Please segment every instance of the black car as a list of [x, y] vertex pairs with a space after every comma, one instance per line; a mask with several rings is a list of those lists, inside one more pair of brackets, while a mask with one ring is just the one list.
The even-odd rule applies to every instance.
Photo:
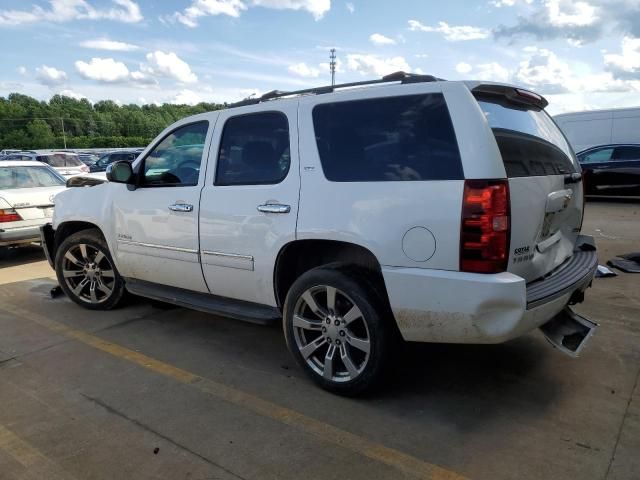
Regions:
[[133, 162], [137, 157], [140, 151], [134, 150], [130, 151], [120, 151], [108, 153], [102, 156], [94, 165], [90, 166], [90, 172], [101, 172], [106, 171], [107, 166], [113, 163], [113, 162], [125, 160], [126, 161]]
[[640, 196], [640, 144], [612, 144], [593, 147], [578, 153], [577, 156], [582, 168], [586, 195], [627, 196]]

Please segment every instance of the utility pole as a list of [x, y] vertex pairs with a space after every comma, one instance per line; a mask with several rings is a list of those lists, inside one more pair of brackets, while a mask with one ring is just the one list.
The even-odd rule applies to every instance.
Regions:
[[64, 126], [64, 118], [61, 117], [60, 120], [61, 120], [62, 130], [63, 136], [64, 148], [66, 151], [67, 146], [66, 141], [66, 136]]
[[336, 60], [336, 50], [337, 49], [333, 48], [330, 51], [330, 64], [329, 62], [331, 77], [331, 86], [335, 85]]

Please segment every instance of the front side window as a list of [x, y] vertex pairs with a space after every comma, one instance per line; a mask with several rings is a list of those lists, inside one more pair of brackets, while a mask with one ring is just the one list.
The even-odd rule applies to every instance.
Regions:
[[140, 185], [146, 187], [179, 186], [190, 186], [197, 185], [198, 181], [206, 136], [209, 124], [206, 120], [178, 128], [165, 137], [161, 142], [154, 147], [144, 160], [140, 181]]
[[612, 156], [614, 149], [612, 148], [605, 148], [593, 151], [580, 155], [579, 160], [580, 162], [585, 164], [596, 163], [603, 163], [611, 161]]
[[65, 180], [56, 173], [44, 166], [40, 167], [28, 167], [17, 166], [13, 167], [0, 167], [0, 189], [8, 189], [31, 188], [61, 186], [65, 186]]
[[282, 181], [287, 175], [290, 165], [290, 146], [288, 121], [286, 115], [278, 112], [265, 112], [229, 118], [224, 127], [219, 150], [215, 185], [241, 185], [276, 184]]
[[454, 180], [463, 178], [461, 159], [452, 123], [444, 97], [439, 93], [435, 93], [321, 104], [313, 108], [313, 119], [317, 146], [324, 174], [328, 180], [338, 182], [418, 181], [429, 180]]
[[640, 147], [628, 146], [621, 147], [616, 147], [613, 157], [613, 161], [636, 161], [640, 160]]

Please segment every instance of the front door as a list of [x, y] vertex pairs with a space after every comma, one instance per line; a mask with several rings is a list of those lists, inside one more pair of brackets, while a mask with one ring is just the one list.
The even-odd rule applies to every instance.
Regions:
[[210, 164], [217, 166], [207, 171], [207, 181], [202, 194], [200, 215], [201, 255], [202, 267], [209, 289], [213, 294], [276, 306], [273, 285], [273, 270], [278, 253], [283, 245], [295, 239], [300, 180], [298, 166], [297, 135], [297, 102], [288, 102], [276, 109], [267, 104], [263, 106], [264, 110], [242, 115], [231, 110], [220, 113], [212, 143]]
[[199, 263], [198, 222], [200, 194], [205, 180], [206, 153], [210, 138], [207, 134], [213, 127], [215, 117], [179, 125], [168, 133], [142, 158], [136, 163], [137, 185], [135, 189], [123, 188], [113, 200], [117, 263], [121, 274], [126, 277], [202, 292], [208, 292]]

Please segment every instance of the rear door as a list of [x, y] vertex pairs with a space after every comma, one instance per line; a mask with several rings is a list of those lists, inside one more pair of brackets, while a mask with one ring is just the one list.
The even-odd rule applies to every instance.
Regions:
[[275, 102], [276, 107], [267, 104], [253, 107], [251, 113], [240, 113], [236, 108], [221, 112], [218, 120], [210, 154], [212, 168], [208, 172], [200, 203], [200, 242], [202, 269], [211, 293], [222, 296], [275, 306], [273, 283], [273, 270], [280, 248], [295, 239], [300, 183], [297, 142], [297, 102]]
[[504, 95], [492, 94], [478, 94], [477, 99], [492, 130], [501, 154], [507, 176], [509, 180], [511, 215], [511, 235], [510, 256], [508, 270], [531, 282], [555, 269], [571, 256], [581, 227], [583, 206], [582, 184], [575, 174], [580, 172], [579, 165], [566, 139], [549, 115], [538, 107], [521, 102], [514, 103]]

